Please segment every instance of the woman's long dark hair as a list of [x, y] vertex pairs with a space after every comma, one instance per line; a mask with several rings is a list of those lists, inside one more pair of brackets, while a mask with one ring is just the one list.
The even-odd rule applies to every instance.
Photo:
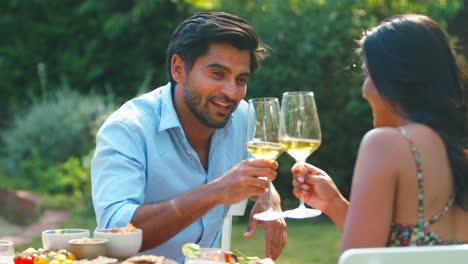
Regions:
[[380, 95], [388, 101], [397, 105], [402, 109], [401, 115], [413, 121], [427, 125], [436, 131], [443, 139], [448, 155], [454, 179], [455, 197], [456, 204], [468, 211], [468, 153], [466, 144], [467, 130], [467, 96], [462, 83], [462, 75], [450, 46], [448, 38], [438, 24], [427, 16], [414, 14], [407, 14], [393, 17], [384, 21], [367, 33], [361, 41], [361, 53], [365, 58], [368, 71]]

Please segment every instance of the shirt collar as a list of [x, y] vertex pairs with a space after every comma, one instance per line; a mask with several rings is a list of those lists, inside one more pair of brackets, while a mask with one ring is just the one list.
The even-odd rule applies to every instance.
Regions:
[[[172, 94], [172, 89], [170, 81], [168, 84], [162, 87], [161, 96], [160, 121], [159, 128], [159, 132], [168, 129], [178, 127], [182, 128], [174, 106]], [[236, 114], [237, 108], [231, 115], [228, 119], [227, 123], [224, 127], [219, 129], [220, 130], [228, 131], [232, 123], [233, 116]]]
[[167, 85], [162, 87], [161, 96], [160, 121], [159, 128], [159, 132], [168, 129], [176, 127], [181, 127], [181, 125], [173, 104], [172, 91], [171, 83], [169, 82]]

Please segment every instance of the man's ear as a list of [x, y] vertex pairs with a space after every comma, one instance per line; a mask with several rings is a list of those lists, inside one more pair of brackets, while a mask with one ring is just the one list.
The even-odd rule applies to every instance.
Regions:
[[183, 60], [177, 55], [173, 55], [171, 59], [171, 73], [174, 80], [178, 83], [182, 83], [185, 79], [185, 65]]

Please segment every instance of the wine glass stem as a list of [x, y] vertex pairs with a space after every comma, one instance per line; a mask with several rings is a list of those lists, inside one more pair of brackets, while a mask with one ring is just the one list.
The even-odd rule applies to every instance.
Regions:
[[270, 179], [268, 179], [268, 208], [271, 209], [273, 208], [272, 195], [272, 183]]
[[300, 209], [305, 208], [306, 208], [305, 205], [305, 204], [303, 200], [300, 200], [300, 204], [299, 204], [298, 208], [302, 208]]
[[[299, 208], [301, 209], [306, 208], [305, 205], [304, 201], [299, 199], [300, 203], [298, 207]], [[296, 160], [296, 163], [300, 165], [304, 166], [305, 162], [305, 160]]]

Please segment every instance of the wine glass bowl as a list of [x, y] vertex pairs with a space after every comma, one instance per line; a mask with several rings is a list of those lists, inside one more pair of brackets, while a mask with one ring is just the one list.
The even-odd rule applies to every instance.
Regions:
[[[280, 121], [279, 141], [281, 146], [285, 149], [287, 153], [295, 159], [296, 163], [301, 164], [305, 163], [306, 159], [321, 145], [321, 130], [313, 92], [309, 91], [304, 91], [300, 92], [283, 92]], [[292, 218], [305, 218], [318, 216], [322, 213], [319, 210], [307, 208], [301, 199], [300, 204], [298, 208], [285, 211], [286, 216]]]
[[280, 144], [261, 141], [251, 141], [247, 143], [247, 149], [250, 154], [257, 158], [267, 159], [274, 160], [283, 152], [283, 149]]
[[[283, 152], [283, 148], [279, 143], [279, 134], [280, 108], [278, 98], [266, 97], [264, 98], [258, 98], [250, 99], [249, 103], [247, 119], [247, 139], [246, 148], [249, 153], [256, 158], [261, 159], [267, 159], [274, 160]], [[268, 209], [261, 213], [256, 214], [252, 217], [257, 220], [266, 221], [270, 221], [284, 218], [283, 212], [274, 210], [272, 203], [271, 190], [273, 185], [268, 178]]]
[[283, 148], [287, 150], [288, 154], [292, 156], [297, 162], [305, 161], [309, 155], [313, 153], [321, 144], [321, 140], [311, 139], [295, 138], [286, 136], [280, 139], [280, 144]]

